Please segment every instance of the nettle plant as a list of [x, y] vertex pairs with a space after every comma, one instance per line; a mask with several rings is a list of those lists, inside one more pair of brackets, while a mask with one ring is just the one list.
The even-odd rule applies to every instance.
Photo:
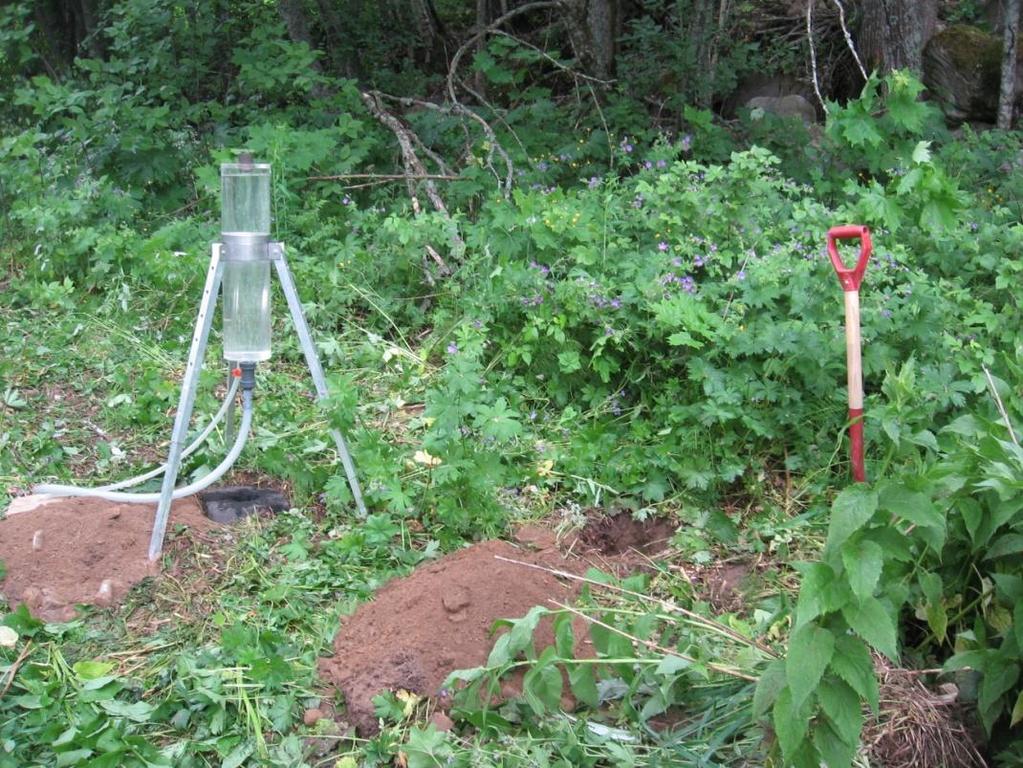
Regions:
[[949, 424], [938, 436], [944, 446], [940, 460], [896, 480], [850, 487], [835, 497], [826, 544], [819, 562], [801, 564], [802, 581], [786, 658], [772, 663], [760, 678], [754, 702], [754, 716], [769, 715], [783, 761], [794, 766], [849, 766], [856, 753], [864, 720], [864, 702], [876, 716], [880, 702], [873, 653], [899, 665], [902, 655], [943, 662], [945, 671], [970, 669], [978, 680], [974, 702], [982, 725], [996, 748], [1023, 719], [1023, 686], [1019, 685], [1023, 650], [1023, 580], [1017, 572], [1023, 550], [1023, 451], [1001, 423], [976, 416], [964, 416]]

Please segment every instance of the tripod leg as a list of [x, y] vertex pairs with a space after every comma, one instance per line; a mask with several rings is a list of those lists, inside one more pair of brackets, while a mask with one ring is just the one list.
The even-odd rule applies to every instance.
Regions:
[[150, 561], [155, 561], [161, 553], [174, 490], [195, 398], [199, 375], [208, 340], [213, 314], [222, 277], [221, 246], [218, 242], [212, 246], [211, 258], [183, 382], [169, 449], [168, 457], [148, 553]]
[[[329, 397], [325, 376], [303, 313], [293, 278], [284, 256], [283, 243], [271, 243], [271, 253], [301, 346], [314, 384], [318, 399], [325, 400]], [[367, 517], [367, 512], [362, 496], [353, 461], [347, 447], [344, 437], [339, 430], [332, 428], [330, 433], [335, 442], [360, 517]]]

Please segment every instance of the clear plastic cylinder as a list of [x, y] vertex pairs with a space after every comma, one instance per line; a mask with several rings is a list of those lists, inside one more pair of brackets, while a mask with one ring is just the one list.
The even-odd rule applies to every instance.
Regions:
[[260, 362], [271, 358], [270, 265], [268, 245], [270, 232], [270, 165], [243, 163], [221, 165], [222, 195], [222, 257], [224, 261], [223, 284], [223, 331], [224, 357], [231, 362]]

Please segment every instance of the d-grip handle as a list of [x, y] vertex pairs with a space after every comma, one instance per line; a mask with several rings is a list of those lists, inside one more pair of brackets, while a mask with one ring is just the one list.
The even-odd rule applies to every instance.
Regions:
[[[864, 275], [869, 257], [872, 252], [872, 245], [869, 227], [862, 225], [844, 225], [830, 228], [827, 234], [827, 247], [829, 256], [844, 292], [858, 291]], [[837, 240], [860, 239], [860, 252], [856, 265], [851, 268], [845, 266], [838, 253]]]

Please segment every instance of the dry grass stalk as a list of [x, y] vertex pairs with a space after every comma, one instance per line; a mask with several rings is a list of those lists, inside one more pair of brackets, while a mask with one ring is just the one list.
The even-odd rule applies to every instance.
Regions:
[[964, 721], [962, 708], [957, 702], [958, 691], [954, 685], [946, 683], [938, 693], [925, 685], [918, 671], [895, 668], [883, 659], [875, 658], [875, 665], [880, 681], [880, 718], [866, 722], [863, 734], [863, 745], [872, 765], [888, 768], [984, 768], [987, 764], [977, 747], [970, 729]]

